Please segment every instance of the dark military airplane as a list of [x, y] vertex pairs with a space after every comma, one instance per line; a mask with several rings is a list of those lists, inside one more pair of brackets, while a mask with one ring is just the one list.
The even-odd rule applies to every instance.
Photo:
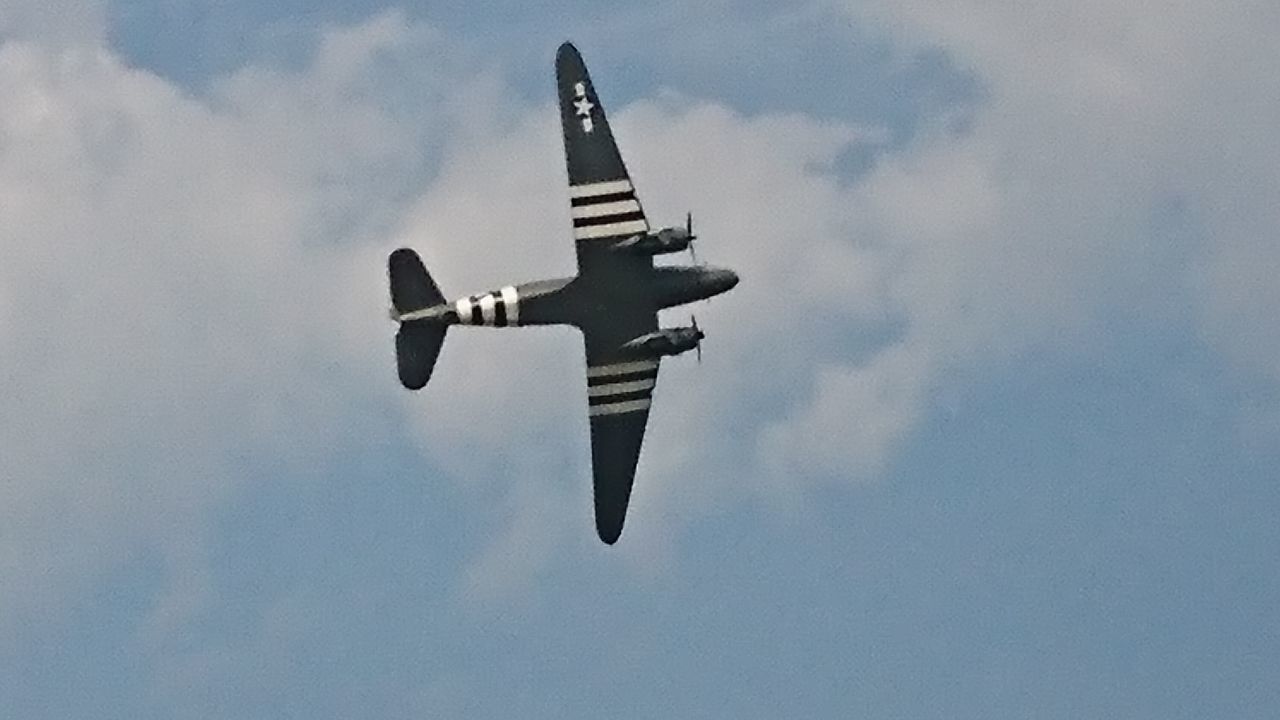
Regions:
[[388, 258], [393, 317], [400, 322], [396, 345], [399, 377], [404, 386], [417, 391], [428, 382], [449, 325], [504, 327], [563, 324], [580, 328], [585, 340], [588, 409], [592, 449], [595, 515], [599, 538], [610, 545], [618, 540], [623, 526], [661, 357], [696, 349], [705, 335], [694, 322], [690, 327], [658, 328], [657, 311], [725, 293], [739, 282], [734, 271], [697, 266], [654, 266], [653, 256], [690, 249], [694, 238], [690, 220], [682, 227], [650, 229], [581, 56], [570, 43], [563, 44], [556, 55], [556, 71], [578, 265], [577, 277], [535, 281], [447, 302], [414, 251], [399, 248]]

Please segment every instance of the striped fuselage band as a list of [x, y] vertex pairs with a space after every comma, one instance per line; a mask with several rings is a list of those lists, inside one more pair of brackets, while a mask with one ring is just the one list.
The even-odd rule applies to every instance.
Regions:
[[519, 300], [517, 290], [512, 286], [505, 286], [501, 290], [461, 299], [454, 304], [459, 323], [466, 325], [481, 325], [499, 327], [519, 325]]
[[626, 179], [615, 180], [571, 186], [570, 191], [574, 236], [576, 240], [588, 240], [602, 238], [625, 237], [648, 231], [649, 227], [630, 181]]

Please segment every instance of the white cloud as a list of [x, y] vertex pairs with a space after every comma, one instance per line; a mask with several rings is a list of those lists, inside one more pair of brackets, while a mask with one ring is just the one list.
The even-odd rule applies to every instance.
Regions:
[[[201, 524], [245, 479], [236, 457], [256, 450], [302, 461], [343, 429], [346, 388], [386, 393], [417, 426], [431, 459], [505, 510], [490, 518], [494, 543], [477, 557], [465, 590], [489, 597], [552, 562], [570, 532], [591, 542], [589, 471], [581, 350], [574, 330], [453, 331], [430, 389], [411, 395], [395, 388], [389, 326], [375, 322], [385, 305], [384, 252], [399, 244], [417, 247], [448, 294], [573, 272], [559, 134], [552, 106], [520, 106], [491, 72], [456, 73], [435, 34], [392, 13], [353, 28], [327, 31], [311, 65], [296, 73], [249, 66], [195, 99], [150, 74], [126, 67], [102, 46], [11, 42], [0, 51], [0, 82], [11, 101], [0, 113], [0, 220], [8, 230], [3, 284], [4, 356], [14, 403], [0, 439], [11, 459], [3, 503], [14, 538], [3, 566], [7, 607], [33, 608], [128, 559], [139, 547], [169, 548], [174, 583], [153, 620], [159, 631], [181, 622], [213, 593], [202, 571]], [[735, 475], [751, 472], [750, 484], [766, 496], [788, 490], [797, 455], [784, 438], [806, 424], [805, 407], [840, 413], [824, 386], [874, 363], [877, 341], [850, 357], [840, 334], [897, 323], [902, 310], [891, 285], [900, 252], [875, 237], [857, 243], [864, 201], [831, 168], [852, 143], [878, 139], [856, 129], [793, 115], [742, 116], [715, 104], [668, 95], [615, 111], [615, 121], [653, 221], [678, 223], [686, 209], [695, 210], [704, 258], [738, 268], [745, 280], [729, 299], [697, 309], [711, 336], [706, 367], [696, 371], [682, 358], [665, 372], [637, 491], [626, 554], [643, 563], [663, 554], [680, 523], [738, 492]], [[903, 386], [872, 416], [860, 409], [858, 468], [877, 468], [923, 405], [918, 388]], [[846, 435], [828, 432], [806, 439], [838, 476]], [[444, 150], [436, 179], [407, 213], [404, 190], [432, 171], [435, 150]], [[414, 84], [413, 101], [386, 85], [385, 75]], [[760, 457], [741, 451], [764, 440]]]
[[[0, 359], [6, 405], [0, 435], [5, 460], [0, 495], [0, 613], [9, 623], [52, 607], [147, 547], [167, 558], [174, 585], [156, 615], [162, 627], [198, 607], [206, 593], [200, 557], [209, 511], [237, 491], [255, 454], [299, 465], [346, 432], [346, 394], [376, 371], [369, 355], [389, 342], [377, 319], [385, 304], [380, 252], [316, 241], [317, 218], [350, 224], [358, 237], [362, 216], [335, 211], [331, 199], [343, 168], [357, 168], [367, 191], [415, 172], [398, 162], [416, 147], [371, 97], [358, 97], [360, 66], [412, 34], [402, 20], [390, 15], [348, 32], [331, 32], [313, 68], [273, 84], [250, 71], [233, 79], [213, 102], [189, 97], [153, 75], [127, 67], [99, 45], [10, 40], [0, 51], [0, 226], [4, 227]], [[316, 101], [309, 113], [298, 97]], [[388, 350], [375, 360], [391, 363]]]
[[[256, 449], [300, 460], [344, 430], [345, 392], [379, 393], [410, 420], [433, 460], [499, 509], [463, 592], [489, 596], [526, 581], [592, 530], [581, 352], [574, 330], [452, 331], [431, 387], [414, 395], [395, 387], [383, 274], [385, 251], [402, 244], [417, 248], [448, 295], [574, 272], [555, 109], [521, 105], [493, 73], [454, 68], [436, 34], [393, 13], [323, 37], [314, 62], [297, 73], [249, 66], [197, 100], [117, 59], [95, 42], [9, 41], [0, 53], [0, 212], [7, 262], [0, 270], [0, 358], [9, 405], [0, 429], [7, 474], [0, 488], [0, 609], [31, 609], [127, 559], [140, 546], [170, 547], [174, 585], [156, 623], [178, 622], [211, 591], [200, 571], [201, 522], [245, 480], [236, 455]], [[939, 45], [985, 81], [989, 98], [959, 126], [943, 117], [852, 184], [835, 170], [842, 153], [882, 138], [864, 130], [793, 114], [745, 116], [714, 102], [666, 95], [610, 110], [650, 219], [674, 224], [694, 210], [701, 259], [737, 268], [744, 281], [729, 297], [691, 308], [709, 334], [702, 368], [682, 357], [665, 365], [624, 544], [609, 551], [645, 563], [664, 556], [687, 521], [748, 496], [787, 504], [810, 483], [862, 480], [879, 474], [948, 385], [1034, 347], [1085, 353], [1099, 318], [1115, 305], [1159, 310], [1170, 287], [1198, 288], [1204, 332], [1239, 361], [1275, 373], [1280, 339], [1254, 321], [1276, 296], [1273, 209], [1277, 151], [1264, 141], [1277, 116], [1271, 12], [1259, 4], [1255, 29], [1237, 27], [1244, 11], [1182, 5], [1167, 13], [1038, 9], [970, 1], [956, 10], [912, 2], [863, 5], [859, 11], [912, 47]], [[1188, 278], [1150, 278], [1149, 261], [1165, 253], [1151, 221], [1170, 198], [1186, 199], [1213, 244], [1203, 269], [1185, 260], [1172, 266]], [[1209, 56], [1215, 35], [1234, 37], [1226, 58]], [[438, 173], [421, 197], [406, 202], [432, 171]], [[664, 325], [683, 324], [682, 310], [664, 314]]]
[[[1176, 303], [1171, 291], [1191, 286], [1197, 294], [1196, 318], [1210, 341], [1242, 366], [1280, 379], [1280, 330], [1259, 321], [1280, 297], [1280, 248], [1273, 240], [1280, 221], [1273, 190], [1280, 181], [1280, 153], [1271, 136], [1280, 118], [1280, 57], [1273, 40], [1280, 27], [1280, 8], [1266, 1], [1224, 4], [1208, 2], [1028, 4], [991, 0], [952, 3], [878, 2], [847, 4], [852, 15], [889, 30], [908, 48], [939, 47], [984, 81], [990, 95], [965, 136], [921, 144], [920, 154], [948, 152], [957, 146], [977, 149], [972, 163], [1004, 181], [998, 195], [1021, 219], [996, 223], [992, 232], [1055, 259], [1053, 268], [1066, 284], [1116, 300], [1154, 305]], [[1203, 258], [1182, 257], [1182, 276], [1151, 281], [1142, 268], [1163, 258], [1169, 239], [1151, 234], [1150, 220], [1160, 202], [1182, 202], [1189, 221], [1202, 230]]]

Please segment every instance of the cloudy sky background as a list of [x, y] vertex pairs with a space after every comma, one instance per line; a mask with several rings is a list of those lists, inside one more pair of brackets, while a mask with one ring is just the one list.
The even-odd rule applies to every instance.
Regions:
[[[1279, 710], [1280, 414], [1280, 201], [1279, 7], [1270, 2], [1020, 3], [1001, 0], [663, 4], [436, 5], [294, 0], [282, 3], [0, 0], [0, 638], [0, 699], [15, 717], [832, 717], [1274, 717]], [[738, 269], [744, 281], [732, 294], [693, 308], [708, 331], [704, 363], [666, 362], [627, 529], [613, 549], [593, 537], [580, 341], [565, 329], [452, 333], [430, 388], [412, 395], [396, 384], [383, 262], [397, 245], [418, 248], [448, 295], [573, 271], [552, 72], [554, 49], [573, 38], [589, 63], [650, 216], [673, 224], [694, 211], [704, 260]]]

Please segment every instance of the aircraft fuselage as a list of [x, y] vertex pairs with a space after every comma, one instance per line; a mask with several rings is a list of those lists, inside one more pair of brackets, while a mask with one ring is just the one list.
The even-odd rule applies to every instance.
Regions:
[[677, 306], [716, 296], [734, 287], [739, 282], [736, 273], [728, 269], [688, 266], [654, 267], [647, 283], [625, 286], [595, 282], [583, 276], [533, 281], [467, 297], [397, 316], [400, 321], [429, 320], [439, 324], [502, 327], [541, 325], [567, 325], [580, 326], [589, 318], [608, 317], [611, 307], [640, 306], [658, 310]]

